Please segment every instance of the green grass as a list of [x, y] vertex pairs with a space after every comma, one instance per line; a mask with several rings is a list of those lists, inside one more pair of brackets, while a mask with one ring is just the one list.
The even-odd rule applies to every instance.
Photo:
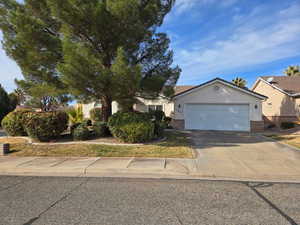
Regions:
[[65, 156], [74, 157], [157, 157], [180, 158], [193, 158], [193, 151], [190, 142], [188, 138], [185, 134], [178, 132], [166, 132], [167, 140], [160, 142], [151, 144], [131, 146], [124, 146], [83, 144], [71, 144], [49, 145], [33, 145], [16, 141], [16, 140], [6, 141], [11, 143], [11, 147], [12, 153], [9, 154], [12, 156], [46, 156], [61, 157]]

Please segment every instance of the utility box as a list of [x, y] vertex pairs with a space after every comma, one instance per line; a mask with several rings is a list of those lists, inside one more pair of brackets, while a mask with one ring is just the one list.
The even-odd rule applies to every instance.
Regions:
[[1, 156], [8, 154], [10, 150], [10, 145], [7, 143], [2, 143], [4, 144], [0, 144], [0, 156], [3, 155]]

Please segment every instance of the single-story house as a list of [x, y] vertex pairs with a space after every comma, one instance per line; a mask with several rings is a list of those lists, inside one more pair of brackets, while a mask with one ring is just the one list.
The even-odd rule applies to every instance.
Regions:
[[[177, 86], [175, 89], [175, 94], [172, 99], [168, 99], [161, 97], [155, 100], [151, 100], [139, 99], [139, 102], [134, 106], [135, 110], [141, 111], [158, 110], [163, 110], [167, 116], [169, 116], [173, 118], [172, 125], [177, 129], [200, 130], [244, 131], [262, 131], [264, 128], [264, 124], [262, 116], [262, 102], [268, 98], [263, 95], [250, 90], [246, 88], [242, 88], [220, 78], [216, 78], [207, 82], [197, 86]], [[97, 103], [91, 103], [83, 107], [86, 116], [91, 108], [97, 107]], [[113, 103], [113, 113], [118, 110], [117, 103]]]
[[259, 93], [268, 97], [267, 101], [263, 102], [262, 107], [262, 111], [264, 120], [266, 125], [271, 124], [280, 125], [281, 122], [288, 122], [297, 121], [299, 117], [300, 113], [300, 76], [263, 76], [258, 78], [252, 88], [252, 91]]

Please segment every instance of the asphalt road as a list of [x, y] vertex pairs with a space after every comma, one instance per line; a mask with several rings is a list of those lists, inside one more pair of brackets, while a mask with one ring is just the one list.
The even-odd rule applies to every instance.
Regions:
[[76, 178], [22, 177], [16, 177], [0, 176], [0, 225], [7, 225], [116, 225], [120, 224], [125, 225], [143, 224], [148, 225], [176, 225], [184, 224], [188, 225], [199, 224], [231, 224], [249, 224], [253, 225], [260, 224], [269, 225], [300, 224], [300, 184], [283, 184], [251, 183], [208, 181], [162, 180], [123, 179], [111, 178]]

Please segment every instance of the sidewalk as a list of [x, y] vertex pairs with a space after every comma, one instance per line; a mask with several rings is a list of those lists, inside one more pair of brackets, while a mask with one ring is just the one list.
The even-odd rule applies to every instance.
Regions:
[[85, 158], [81, 157], [65, 158], [41, 157], [7, 157], [0, 157], [0, 175], [42, 176], [56, 176], [89, 177], [116, 177], [139, 178], [158, 178], [181, 179], [193, 179], [216, 180], [248, 181], [267, 182], [285, 182], [300, 183], [300, 174], [270, 174], [246, 173], [238, 171], [229, 173], [215, 170], [211, 170], [211, 168], [218, 165], [201, 165], [201, 160], [197, 159], [179, 159], [139, 158], [101, 158], [97, 157]]

